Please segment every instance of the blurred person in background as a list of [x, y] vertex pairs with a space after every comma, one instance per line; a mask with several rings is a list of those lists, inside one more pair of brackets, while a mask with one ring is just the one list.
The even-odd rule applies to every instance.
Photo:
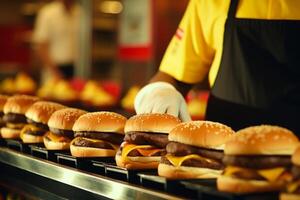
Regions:
[[193, 85], [203, 80], [208, 73], [211, 90], [211, 94], [209, 98], [206, 113], [206, 119], [224, 123], [236, 130], [252, 125], [267, 124], [279, 125], [291, 129], [300, 136], [299, 114], [300, 110], [300, 58], [299, 54], [300, 38], [300, 1], [290, 0], [263, 0], [259, 1], [245, 0], [191, 0], [183, 18], [167, 50], [157, 73], [148, 84], [138, 93], [135, 99], [135, 109], [137, 113], [168, 113], [179, 117], [184, 121], [189, 121], [190, 119], [184, 97]]
[[73, 0], [55, 0], [44, 6], [39, 12], [36, 19], [33, 35], [33, 40], [37, 54], [43, 65], [42, 76], [42, 81], [61, 78], [69, 79], [73, 77], [74, 73], [74, 64], [75, 64], [78, 52], [79, 16], [80, 18], [80, 6]]

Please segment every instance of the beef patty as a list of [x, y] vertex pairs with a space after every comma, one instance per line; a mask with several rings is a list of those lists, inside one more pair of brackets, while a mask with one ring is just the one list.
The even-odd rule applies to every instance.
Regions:
[[129, 132], [125, 134], [124, 141], [126, 141], [126, 142], [139, 145], [150, 145], [161, 148], [165, 148], [168, 143], [168, 135], [163, 133], [137, 132]]
[[229, 155], [225, 155], [223, 159], [223, 163], [226, 165], [236, 166], [253, 169], [265, 169], [277, 167], [291, 167], [291, 161], [290, 156], [275, 156], [277, 155], [271, 156], [263, 156], [259, 155], [247, 156], [239, 156]]
[[25, 115], [21, 114], [12, 113], [8, 113], [3, 116], [3, 120], [7, 123], [27, 123], [27, 121]]
[[79, 138], [74, 141], [73, 145], [83, 147], [102, 148], [100, 149], [114, 149], [109, 143], [103, 142], [102, 141], [96, 142], [98, 141], [94, 142], [93, 142], [84, 138]]
[[197, 154], [204, 157], [209, 158], [216, 160], [221, 161], [224, 155], [223, 151], [219, 150], [207, 149], [189, 145], [184, 144], [176, 142], [170, 142], [167, 146], [166, 148], [167, 152], [175, 156], [183, 156], [193, 154]]
[[84, 137], [94, 139], [103, 140], [111, 143], [120, 145], [122, 143], [124, 136], [124, 135], [117, 133], [109, 132], [105, 132], [87, 131], [81, 131], [79, 132], [75, 132], [75, 137]]

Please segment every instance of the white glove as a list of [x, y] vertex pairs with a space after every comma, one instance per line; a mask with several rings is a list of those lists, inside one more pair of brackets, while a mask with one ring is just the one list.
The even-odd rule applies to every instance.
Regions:
[[164, 82], [154, 82], [156, 83], [151, 83], [142, 88], [136, 96], [134, 104], [135, 110], [137, 114], [148, 113], [167, 113], [174, 116], [179, 117], [183, 121], [191, 121], [191, 118], [188, 112], [187, 106], [184, 98], [171, 84]]

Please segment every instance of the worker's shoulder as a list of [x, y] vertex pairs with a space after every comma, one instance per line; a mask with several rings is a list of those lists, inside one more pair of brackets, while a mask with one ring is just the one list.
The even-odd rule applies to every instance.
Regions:
[[50, 15], [54, 14], [59, 11], [62, 5], [61, 6], [61, 2], [57, 1], [54, 1], [45, 5], [41, 8], [40, 13], [47, 14], [45, 15]]

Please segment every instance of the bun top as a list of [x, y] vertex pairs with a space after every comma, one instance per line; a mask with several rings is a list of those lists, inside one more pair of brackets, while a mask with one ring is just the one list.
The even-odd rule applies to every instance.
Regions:
[[182, 121], [179, 120], [179, 119], [171, 115], [167, 114], [147, 113], [149, 114], [142, 114], [136, 115], [127, 120], [126, 124], [125, 125], [125, 133], [128, 132], [136, 131], [149, 132], [164, 133], [168, 134], [171, 130], [173, 128]]
[[61, 109], [66, 108], [66, 107], [60, 104], [52, 102], [44, 101], [39, 101], [28, 107], [30, 108], [26, 111], [25, 115], [27, 118], [39, 123], [47, 124], [50, 117], [54, 112]]
[[292, 163], [300, 167], [300, 146], [299, 144], [292, 156]]
[[189, 145], [207, 148], [212, 149], [223, 150], [225, 144], [232, 136], [235, 132], [229, 127], [220, 123], [208, 121], [193, 121], [189, 122], [185, 122], [178, 125], [173, 129], [171, 131], [168, 137], [169, 141], [173, 141]]
[[31, 105], [39, 100], [39, 98], [34, 96], [24, 95], [15, 95], [8, 98], [6, 104], [5, 102], [4, 108], [3, 110], [5, 114], [10, 113], [21, 114], [25, 114], [27, 110]]
[[259, 126], [253, 126], [243, 129], [239, 130], [231, 140], [226, 143], [225, 148], [225, 154], [232, 155], [292, 155], [296, 148], [299, 142], [297, 138], [294, 133], [287, 129], [282, 127], [270, 125], [261, 125]]
[[0, 93], [0, 112], [2, 112], [4, 108], [4, 106], [6, 102], [9, 97], [10, 96], [2, 95]]
[[76, 120], [82, 115], [87, 113], [86, 111], [74, 108], [65, 108], [56, 111], [52, 114], [48, 122], [48, 126], [52, 128], [66, 130], [72, 130], [72, 128]]
[[119, 114], [112, 112], [91, 112], [93, 113], [88, 113], [80, 116], [76, 121], [73, 127], [73, 131], [87, 131], [106, 132], [111, 132], [123, 134], [124, 132], [124, 128], [127, 118]]

